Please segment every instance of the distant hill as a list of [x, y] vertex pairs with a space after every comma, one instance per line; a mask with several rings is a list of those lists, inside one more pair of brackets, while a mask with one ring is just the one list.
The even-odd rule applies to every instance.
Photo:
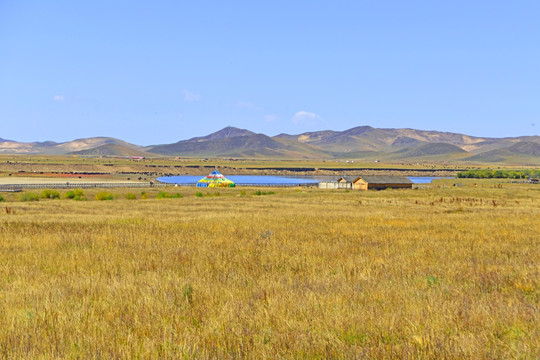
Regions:
[[[489, 150], [517, 146], [509, 150], [513, 154], [528, 152], [530, 156], [535, 156], [533, 147], [540, 144], [540, 137], [527, 137], [529, 145], [523, 145], [522, 138], [484, 138], [452, 133], [406, 129], [379, 129], [368, 126], [360, 126], [340, 132], [331, 130], [304, 133], [296, 135], [282, 134], [272, 137], [237, 128], [228, 127], [206, 136], [180, 141], [174, 144], [149, 147], [148, 150], [154, 153], [165, 155], [201, 156], [207, 157], [220, 156], [263, 158], [315, 158], [322, 159], [355, 158], [397, 160], [466, 160], [476, 161], [482, 158], [473, 156], [484, 153], [484, 148]], [[507, 158], [498, 154], [487, 154], [486, 161], [491, 162], [492, 158], [503, 161]]]
[[410, 148], [411, 147], [419, 146], [426, 143], [425, 142], [425, 141], [420, 140], [406, 136], [399, 136], [395, 138], [396, 139], [392, 142], [392, 146], [397, 148], [402, 147]]
[[263, 134], [258, 134], [245, 130], [229, 127], [204, 137], [198, 137], [167, 145], [161, 145], [148, 147], [148, 151], [156, 154], [167, 155], [198, 156], [254, 157], [309, 158], [313, 152], [320, 156], [324, 156], [323, 152], [306, 145], [287, 139], [272, 138]]
[[200, 142], [205, 141], [214, 141], [224, 139], [237, 137], [244, 136], [253, 136], [257, 134], [248, 130], [236, 128], [229, 126], [223, 129], [203, 137], [196, 137], [189, 140], [192, 141], [196, 141]]
[[109, 156], [146, 156], [224, 157], [247, 158], [316, 159], [352, 159], [398, 161], [453, 161], [460, 162], [540, 165], [540, 136], [531, 136], [499, 138], [477, 137], [455, 133], [419, 130], [406, 128], [398, 129], [382, 129], [369, 126], [359, 126], [344, 131], [324, 130], [293, 135], [284, 133], [273, 137], [229, 126], [211, 134], [172, 143], [143, 147], [110, 137], [98, 137], [81, 139], [60, 143], [50, 141], [27, 143], [21, 143], [14, 141], [0, 141], [0, 153], [11, 154], [67, 154]]
[[424, 157], [445, 156], [445, 157], [449, 156], [470, 154], [458, 146], [446, 143], [428, 143], [417, 146], [411, 149], [406, 149], [395, 153], [398, 154], [397, 158], [417, 158]]
[[81, 155], [104, 156], [140, 156], [144, 157], [151, 156], [148, 152], [139, 150], [138, 149], [123, 145], [114, 143], [110, 143], [108, 144], [100, 145], [96, 147], [84, 150], [70, 152], [67, 154], [74, 155]]
[[518, 142], [511, 146], [503, 148], [488, 151], [466, 158], [467, 161], [486, 162], [515, 163], [530, 163], [532, 164], [537, 163], [540, 158], [540, 143], [528, 142]]
[[[105, 145], [109, 145], [113, 144], [139, 151], [145, 152], [144, 147], [128, 143], [118, 139], [107, 137], [94, 137], [92, 138], [77, 139], [72, 141], [62, 143], [58, 143], [50, 141], [42, 142], [24, 143], [14, 142], [0, 143], [0, 153], [27, 154], [49, 154], [53, 155], [70, 154], [97, 148]], [[114, 156], [118, 154], [110, 154]]]
[[507, 148], [507, 150], [512, 151], [510, 152], [521, 154], [535, 156], [540, 156], [540, 143], [528, 142], [519, 142]]
[[324, 138], [330, 137], [339, 133], [340, 132], [329, 130], [325, 130], [327, 131], [309, 132], [298, 135], [280, 134], [274, 137], [278, 138], [298, 141], [304, 143], [308, 143], [315, 142]]
[[[299, 141], [317, 146], [328, 151], [339, 152], [376, 151], [391, 152], [401, 148], [407, 148], [415, 146], [419, 146], [426, 143], [446, 143], [460, 147], [481, 142], [487, 140], [487, 138], [481, 138], [460, 134], [432, 131], [427, 131], [411, 129], [381, 129], [368, 126], [360, 126], [340, 132], [332, 131], [311, 132], [298, 135], [296, 137]], [[282, 137], [285, 135], [278, 135]]]
[[220, 154], [225, 155], [235, 151], [260, 149], [276, 147], [276, 141], [265, 135], [248, 132], [244, 132], [237, 129], [227, 128], [204, 137], [198, 137], [187, 140], [180, 141], [174, 144], [162, 145], [148, 147], [148, 150], [154, 153], [164, 155], [172, 155], [201, 156], [216, 155]]

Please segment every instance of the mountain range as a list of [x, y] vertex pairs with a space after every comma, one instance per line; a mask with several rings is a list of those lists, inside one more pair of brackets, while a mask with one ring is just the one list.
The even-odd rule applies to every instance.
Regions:
[[228, 127], [208, 135], [179, 141], [172, 144], [141, 146], [110, 137], [98, 137], [81, 139], [60, 143], [50, 141], [25, 143], [0, 138], [0, 153], [9, 154], [33, 154], [107, 156], [143, 156], [147, 157], [164, 156], [193, 157], [271, 158], [290, 159], [354, 159], [400, 161], [445, 161], [518, 164], [536, 165], [540, 164], [540, 136], [529, 136], [500, 138], [478, 137], [455, 133], [409, 129], [384, 129], [367, 126], [360, 126], [343, 131], [329, 130], [303, 133], [298, 135], [280, 134], [273, 137], [243, 129]]

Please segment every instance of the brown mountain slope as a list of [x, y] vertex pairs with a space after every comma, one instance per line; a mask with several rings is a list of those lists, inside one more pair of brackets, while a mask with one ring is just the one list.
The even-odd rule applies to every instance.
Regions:
[[15, 142], [8, 142], [0, 143], [0, 153], [25, 154], [67, 154], [79, 151], [87, 150], [109, 144], [113, 144], [140, 151], [145, 151], [144, 147], [128, 143], [118, 139], [107, 137], [94, 137], [90, 138], [78, 139], [71, 141], [62, 143], [58, 143], [50, 141], [44, 142], [23, 143]]
[[458, 146], [446, 143], [428, 143], [409, 149], [405, 149], [392, 154], [391, 158], [402, 159], [419, 159], [428, 157], [431, 159], [438, 158], [442, 160], [447, 160], [454, 158], [464, 157], [470, 154]]
[[486, 140], [486, 138], [480, 138], [454, 133], [408, 129], [380, 129], [367, 126], [360, 126], [340, 132], [333, 132], [327, 131], [315, 133], [307, 133], [296, 136], [299, 140], [322, 148], [328, 151], [346, 152], [363, 151], [394, 151], [399, 148], [408, 147], [412, 145], [420, 145], [424, 143], [446, 143], [462, 147], [468, 145], [479, 143]]
[[164, 155], [185, 156], [217, 156], [240, 157], [270, 157], [293, 158], [305, 158], [328, 157], [323, 151], [312, 146], [300, 143], [291, 139], [279, 138], [272, 138], [262, 134], [256, 134], [249, 131], [229, 127], [204, 137], [198, 137], [167, 145], [162, 145], [147, 147], [153, 153]]
[[540, 143], [528, 142], [519, 142], [507, 148], [507, 150], [512, 151], [510, 152], [521, 154], [535, 156], [540, 156]]
[[526, 164], [530, 164], [532, 165], [540, 163], [540, 144], [532, 142], [518, 142], [511, 146], [504, 148], [487, 151], [467, 158], [464, 160], [476, 162], [498, 162], [503, 163]]
[[138, 156], [147, 157], [152, 155], [145, 151], [143, 151], [127, 146], [119, 144], [114, 143], [110, 143], [91, 148], [89, 149], [70, 152], [67, 154], [78, 155], [82, 155], [105, 156]]
[[326, 130], [295, 135], [283, 134], [272, 137], [243, 129], [228, 127], [208, 135], [174, 143], [144, 147], [131, 144], [114, 138], [102, 137], [79, 139], [64, 143], [46, 142], [23, 143], [13, 142], [0, 142], [0, 153], [23, 154], [83, 154], [133, 156], [146, 156], [147, 152], [170, 156], [213, 157], [225, 156], [230, 157], [280, 158], [289, 159], [345, 159], [432, 160], [461, 160], [465, 158], [475, 162], [511, 161], [515, 163], [533, 164], [540, 163], [539, 146], [540, 148], [540, 136], [497, 138], [477, 137], [454, 133], [408, 129], [381, 129], [368, 126], [360, 126], [343, 131]]

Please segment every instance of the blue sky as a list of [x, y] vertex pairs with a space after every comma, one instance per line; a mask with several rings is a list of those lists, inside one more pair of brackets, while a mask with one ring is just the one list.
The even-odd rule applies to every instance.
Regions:
[[342, 130], [363, 125], [386, 128], [410, 128], [456, 132], [479, 136], [500, 137], [540, 134], [540, 1], [291, 1], [50, 1], [0, 0], [0, 137], [20, 141], [64, 141], [93, 136], [110, 136], [141, 145], [168, 143], [211, 133], [229, 125], [271, 135], [284, 132], [291, 134], [329, 129]]

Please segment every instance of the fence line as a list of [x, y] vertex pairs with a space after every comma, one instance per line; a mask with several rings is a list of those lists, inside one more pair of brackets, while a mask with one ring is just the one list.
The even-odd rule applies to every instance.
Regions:
[[14, 191], [26, 189], [63, 189], [86, 188], [138, 188], [159, 187], [163, 187], [170, 186], [170, 184], [156, 183], [152, 182], [138, 183], [71, 183], [67, 182], [65, 183], [53, 183], [31, 184], [4, 184], [0, 185], [0, 191]]
[[245, 187], [305, 187], [312, 186], [317, 187], [319, 183], [299, 183], [289, 184], [285, 183], [277, 184], [255, 184], [257, 183], [245, 184], [244, 183], [240, 184], [236, 183], [236, 186]]
[[[0, 184], [0, 191], [7, 192], [21, 191], [25, 189], [64, 189], [87, 188], [142, 188], [157, 187], [180, 186], [186, 186], [195, 187], [196, 183], [181, 183], [177, 184], [169, 183], [152, 182], [136, 183], [67, 183], [53, 183], [31, 184]], [[284, 183], [280, 184], [264, 184], [251, 183], [247, 184], [236, 184], [237, 187], [308, 187], [310, 186], [317, 187], [319, 183], [310, 183], [288, 184]], [[413, 188], [425, 189], [434, 187], [430, 184], [413, 184]]]
[[[267, 184], [259, 183], [235, 183], [235, 187], [301, 187], [305, 187], [312, 186], [317, 187], [319, 183], [296, 183], [292, 184], [282, 183], [271, 183]], [[179, 184], [170, 183], [169, 186], [187, 186], [196, 187], [196, 183], [177, 183]], [[206, 186], [208, 187], [200, 187], [203, 189], [215, 189], [220, 187], [215, 188]]]
[[[156, 182], [134, 183], [71, 183], [68, 182], [64, 183], [13, 184], [0, 184], [0, 191], [8, 192], [19, 191], [26, 189], [54, 189], [97, 188], [141, 188], [156, 187], [179, 186], [197, 186], [193, 183], [177, 184]], [[251, 183], [249, 184], [235, 184], [239, 187], [284, 187], [307, 186], [317, 186], [317, 183], [287, 184], [261, 184]]]

